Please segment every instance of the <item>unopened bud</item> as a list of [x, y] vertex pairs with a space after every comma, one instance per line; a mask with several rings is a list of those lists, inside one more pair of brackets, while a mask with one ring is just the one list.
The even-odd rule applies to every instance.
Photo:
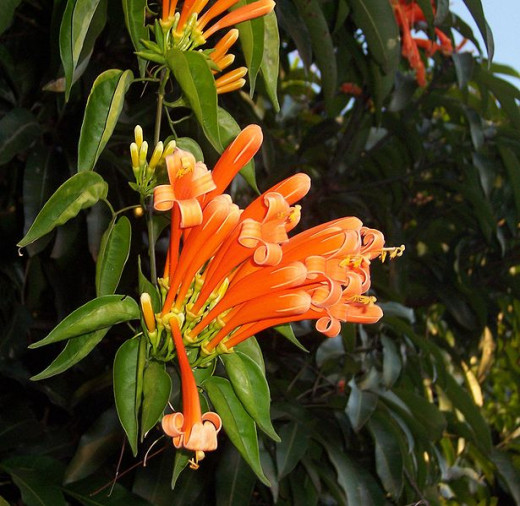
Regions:
[[140, 125], [137, 125], [134, 130], [135, 141], [137, 145], [138, 148], [140, 148], [142, 143], [143, 143], [143, 131]]
[[138, 146], [134, 141], [130, 146], [130, 152], [131, 156], [132, 166], [134, 169], [139, 168], [139, 150]]
[[157, 145], [156, 145], [150, 161], [148, 166], [152, 169], [154, 169], [159, 162], [163, 153], [163, 143], [159, 141]]
[[163, 156], [164, 158], [172, 154], [174, 151], [176, 147], [176, 143], [175, 140], [172, 140], [168, 142], [163, 152]]
[[148, 144], [145, 140], [140, 147], [139, 158], [139, 166], [143, 167], [146, 163], [148, 147]]
[[154, 314], [150, 295], [145, 292], [141, 294], [140, 300], [143, 315], [148, 332], [153, 333], [156, 329], [156, 323]]

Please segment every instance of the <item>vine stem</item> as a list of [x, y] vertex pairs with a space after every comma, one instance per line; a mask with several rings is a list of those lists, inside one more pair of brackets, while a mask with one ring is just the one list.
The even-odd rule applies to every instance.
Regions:
[[[157, 102], [155, 124], [154, 130], [153, 149], [157, 145], [160, 139], [160, 135], [163, 109], [166, 84], [169, 78], [169, 70], [165, 68], [162, 69], [160, 74], [158, 95]], [[149, 243], [149, 249], [150, 271], [152, 281], [156, 287], [157, 285], [157, 273], [155, 253], [155, 233], [153, 225], [153, 204], [151, 198], [148, 206], [143, 206], [147, 211], [146, 219], [147, 221], [147, 228]]]

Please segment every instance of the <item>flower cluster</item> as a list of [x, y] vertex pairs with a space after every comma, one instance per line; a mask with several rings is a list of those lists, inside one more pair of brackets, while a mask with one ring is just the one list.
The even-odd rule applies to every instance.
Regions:
[[[231, 27], [239, 23], [266, 15], [272, 11], [275, 5], [274, 0], [258, 0], [250, 4], [244, 5], [224, 14], [240, 0], [218, 0], [205, 10], [209, 0], [185, 0], [178, 11], [177, 0], [162, 0], [162, 17], [155, 27], [155, 42], [143, 40], [142, 44], [148, 49], [137, 53], [141, 57], [164, 65], [166, 56], [169, 50], [173, 48], [183, 51], [189, 51], [194, 50], [206, 44], [207, 40], [218, 31]], [[232, 28], [217, 41], [214, 48], [204, 51], [208, 56], [208, 61], [214, 75], [221, 73], [234, 62], [235, 56], [228, 52], [240, 35], [236, 28]], [[244, 77], [247, 72], [247, 67], [239, 67], [216, 78], [215, 83], [218, 94], [234, 91], [242, 87], [245, 83]]]
[[[412, 30], [419, 28], [420, 24], [426, 24], [426, 19], [422, 10], [415, 0], [392, 0], [393, 7], [397, 23], [401, 33], [401, 44], [403, 57], [407, 59], [412, 69], [415, 69], [417, 83], [422, 87], [426, 86], [426, 72], [425, 65], [419, 50], [424, 50], [426, 57], [430, 57], [439, 51], [446, 56], [453, 54], [453, 46], [448, 36], [437, 27], [435, 29], [437, 41], [413, 37]], [[432, 9], [435, 14], [435, 2], [432, 0]]]
[[[155, 353], [159, 355], [164, 351], [168, 360], [176, 351], [181, 373], [184, 412], [164, 416], [163, 428], [177, 446], [195, 451], [194, 467], [206, 452], [216, 447], [216, 435], [222, 425], [216, 413], [201, 413], [192, 367], [208, 365], [219, 354], [233, 352], [233, 347], [265, 328], [301, 320], [316, 320], [316, 329], [327, 336], [336, 336], [340, 331], [342, 322], [374, 323], [382, 317], [382, 309], [374, 304], [375, 298], [366, 294], [370, 287], [370, 264], [376, 257], [402, 255], [403, 248], [385, 248], [382, 232], [363, 226], [359, 218], [347, 217], [331, 221], [288, 237], [300, 220], [300, 206], [295, 204], [310, 190], [310, 178], [300, 172], [273, 186], [242, 211], [224, 191], [238, 171], [255, 155], [262, 143], [262, 131], [257, 125], [248, 125], [226, 149], [211, 172], [189, 152], [177, 148], [166, 160], [169, 184], [157, 186], [154, 191], [154, 206], [157, 211], [169, 211], [171, 215], [170, 241], [163, 277], [158, 280], [162, 291], [162, 310], [154, 315], [149, 297], [145, 293], [141, 302], [146, 330]], [[191, 364], [187, 357], [185, 347], [190, 347]]]

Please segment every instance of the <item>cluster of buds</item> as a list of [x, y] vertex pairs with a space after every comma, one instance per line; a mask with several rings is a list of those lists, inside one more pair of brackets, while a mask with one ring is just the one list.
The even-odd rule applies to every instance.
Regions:
[[294, 205], [310, 190], [310, 178], [304, 174], [296, 174], [275, 185], [242, 210], [223, 192], [237, 173], [255, 154], [262, 144], [262, 131], [257, 125], [248, 125], [226, 149], [211, 172], [190, 153], [177, 148], [166, 160], [169, 184], [157, 186], [154, 191], [154, 206], [157, 211], [172, 213], [169, 246], [163, 276], [159, 280], [161, 291], [161, 311], [154, 314], [149, 296], [145, 293], [141, 300], [145, 329], [157, 359], [168, 360], [176, 353], [180, 367], [184, 412], [165, 415], [162, 428], [172, 438], [175, 446], [195, 451], [194, 467], [205, 453], [216, 447], [216, 435], [220, 429], [220, 419], [216, 413], [202, 414], [192, 368], [208, 365], [221, 353], [233, 353], [233, 347], [265, 328], [302, 320], [316, 320], [316, 329], [327, 337], [337, 336], [343, 322], [374, 323], [382, 317], [382, 309], [375, 304], [375, 297], [366, 294], [370, 287], [370, 265], [373, 259], [400, 256], [404, 248], [385, 248], [382, 232], [365, 227], [356, 217], [340, 218], [288, 237], [300, 220], [300, 206]]
[[[395, 17], [401, 33], [401, 45], [403, 57], [407, 59], [411, 68], [415, 70], [417, 83], [422, 87], [426, 86], [426, 68], [419, 49], [423, 50], [426, 57], [432, 57], [436, 52], [440, 52], [445, 56], [450, 56], [453, 52], [453, 46], [451, 41], [447, 35], [435, 26], [436, 41], [420, 38], [413, 37], [411, 32], [418, 29], [421, 25], [426, 26], [426, 19], [421, 7], [417, 4], [415, 0], [392, 0]], [[432, 9], [435, 14], [435, 2], [432, 0]]]
[[151, 195], [156, 184], [156, 169], [159, 164], [163, 163], [166, 158], [173, 153], [176, 147], [175, 141], [169, 141], [165, 148], [163, 142], [158, 142], [154, 149], [150, 159], [148, 162], [148, 143], [143, 140], [143, 133], [142, 129], [139, 125], [134, 128], [135, 141], [130, 146], [132, 169], [135, 179], [135, 183], [129, 183], [131, 187], [145, 198]]
[[[183, 51], [192, 51], [206, 44], [207, 40], [218, 31], [248, 20], [254, 19], [265, 15], [271, 12], [275, 5], [274, 0], [258, 0], [252, 3], [237, 8], [214, 21], [216, 19], [236, 4], [239, 0], [218, 0], [202, 14], [209, 0], [185, 0], [181, 9], [177, 11], [177, 0], [162, 0], [162, 18], [156, 21], [154, 29], [155, 41], [144, 40], [140, 41], [146, 49], [136, 53], [140, 57], [165, 66], [168, 52], [173, 48]], [[203, 54], [207, 56], [209, 65], [214, 75], [220, 73], [234, 62], [235, 56], [227, 52], [238, 38], [238, 30], [233, 28], [229, 31], [215, 44], [214, 48], [204, 50]], [[243, 78], [247, 71], [246, 67], [241, 67], [219, 77], [216, 81], [217, 94], [225, 93], [236, 90], [242, 87], [245, 82]]]

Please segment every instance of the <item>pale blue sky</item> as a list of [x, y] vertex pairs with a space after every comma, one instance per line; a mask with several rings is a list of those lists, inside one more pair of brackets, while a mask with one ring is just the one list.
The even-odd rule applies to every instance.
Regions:
[[[520, 72], [520, 40], [519, 36], [520, 26], [520, 0], [481, 0], [485, 15], [492, 30], [495, 44], [495, 50], [494, 61], [498, 63], [504, 63], [511, 66]], [[478, 30], [472, 22], [471, 17], [467, 10], [463, 0], [450, 0], [451, 9], [455, 12], [473, 27], [474, 33], [478, 34]], [[520, 86], [520, 80], [515, 80], [515, 85]]]

